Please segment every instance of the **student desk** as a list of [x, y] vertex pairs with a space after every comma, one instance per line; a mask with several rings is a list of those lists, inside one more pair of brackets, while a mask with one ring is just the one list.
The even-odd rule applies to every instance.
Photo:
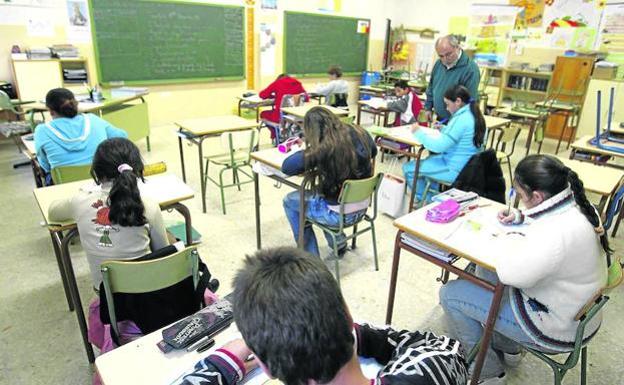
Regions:
[[[572, 130], [568, 139], [567, 149], [570, 146], [572, 138], [575, 137], [579, 121], [580, 106], [576, 104], [562, 102], [550, 101], [546, 100], [541, 102], [535, 103], [535, 106], [547, 109], [550, 116], [551, 115], [559, 115], [564, 117], [564, 121], [559, 136], [555, 154], [558, 153], [562, 139], [568, 127], [571, 127]], [[572, 125], [570, 125], [570, 121], [572, 121]]]
[[370, 113], [370, 114], [374, 115], [374, 119], [376, 118], [383, 119], [383, 121], [380, 125], [387, 127], [389, 123], [388, 122], [389, 115], [392, 111], [387, 108], [387, 103], [380, 105], [376, 103], [371, 102], [371, 100], [358, 100], [357, 105], [357, 109], [356, 122], [359, 126], [361, 123], [361, 116], [362, 112]]
[[256, 95], [246, 96], [237, 96], [238, 102], [238, 116], [241, 116], [241, 109], [251, 109], [255, 110], [256, 114], [256, 122], [259, 122], [259, 116], [261, 107], [273, 106], [274, 99], [263, 99]]
[[[293, 153], [280, 153], [277, 148], [271, 148], [251, 153], [251, 158], [260, 163], [263, 168], [267, 166], [281, 172], [277, 174], [265, 175], [270, 178], [299, 191], [300, 197], [299, 224], [300, 231], [297, 243], [299, 247], [303, 247], [303, 238], [305, 219], [305, 188], [310, 182], [310, 175], [286, 177], [281, 174], [282, 165], [285, 159]], [[261, 236], [259, 182], [258, 173], [254, 168], [254, 185], [255, 207], [255, 217], [256, 233], [257, 249], [262, 249]]]
[[[117, 127], [124, 130], [128, 133], [128, 138], [133, 142], [146, 137], [148, 152], [151, 149], [149, 140], [150, 128], [147, 104], [144, 98], [148, 92], [128, 93], [113, 97], [110, 90], [103, 91], [104, 100], [100, 102], [94, 102], [80, 101], [78, 105], [79, 112], [84, 113], [93, 113]], [[29, 108], [44, 112], [48, 110], [44, 103], [38, 102], [25, 105], [25, 108]]]
[[259, 127], [256, 121], [245, 119], [235, 115], [225, 115], [183, 120], [174, 123], [179, 127], [178, 134], [178, 142], [183, 181], [186, 182], [186, 177], [182, 139], [185, 139], [198, 146], [198, 152], [200, 176], [201, 196], [203, 213], [206, 213], [206, 185], [204, 181], [204, 171], [203, 142], [206, 138], [218, 136], [225, 132], [246, 130]]
[[44, 173], [39, 164], [37, 159], [34, 142], [33, 134], [27, 134], [20, 137], [20, 150], [29, 160], [31, 166], [36, 187], [43, 187], [45, 184], [45, 178]]
[[495, 285], [476, 276], [454, 265], [454, 261], [446, 262], [407, 244], [402, 239], [402, 235], [407, 234], [426, 241], [441, 249], [449, 251], [461, 259], [465, 259], [489, 270], [495, 271], [495, 263], [497, 256], [504, 257], [508, 251], [503, 248], [496, 250], [491, 250], [489, 240], [494, 239], [491, 230], [494, 225], [486, 226], [485, 222], [480, 230], [472, 230], [467, 221], [472, 220], [482, 223], [488, 218], [496, 222], [496, 214], [504, 205], [485, 199], [480, 197], [479, 204], [491, 204], [487, 207], [482, 207], [471, 211], [449, 223], [443, 224], [429, 222], [425, 220], [426, 211], [439, 203], [433, 203], [410, 213], [394, 221], [394, 226], [398, 228], [395, 240], [394, 254], [392, 265], [386, 319], [386, 324], [390, 324], [392, 320], [393, 309], [401, 250], [405, 250], [430, 262], [461, 278], [494, 292], [475, 365], [471, 384], [475, 385], [478, 381], [495, 324], [503, 293], [504, 285], [499, 282]]
[[[303, 120], [307, 112], [311, 109], [320, 106], [313, 103], [309, 103], [302, 106], [292, 107], [285, 107], [280, 110], [285, 114], [291, 115], [300, 120]], [[348, 111], [344, 109], [339, 108], [325, 105], [321, 105], [320, 107], [328, 110], [338, 117], [344, 117], [348, 116]]]
[[[74, 195], [82, 188], [93, 188], [93, 181], [86, 180], [34, 189], [34, 195], [51, 236], [54, 250], [68, 304], [70, 311], [75, 310], [87, 355], [89, 362], [94, 362], [94, 353], [87, 336], [87, 326], [72, 264], [69, 251], [69, 243], [78, 233], [76, 223], [72, 221], [61, 223], [52, 222], [48, 215], [49, 207], [53, 201], [70, 197]], [[184, 216], [186, 227], [186, 239], [191, 240], [191, 218], [189, 209], [180, 202], [193, 198], [194, 194], [193, 190], [172, 174], [163, 174], [147, 177], [145, 184], [140, 184], [141, 193], [158, 202], [162, 210], [174, 209]], [[64, 230], [69, 232], [63, 235]]]
[[379, 84], [377, 85], [363, 85], [359, 86], [359, 91], [360, 95], [369, 95], [375, 97], [383, 97], [387, 95], [394, 95], [394, 86], [389, 84]]
[[[532, 142], [536, 137], [536, 133], [537, 127], [541, 118], [542, 118], [540, 114], [531, 112], [523, 111], [518, 111], [514, 110], [510, 107], [503, 107], [495, 110], [497, 115], [502, 115], [506, 116], [510, 118], [516, 118], [525, 121], [529, 122], [529, 130], [526, 142], [526, 152], [525, 156], [529, 154]], [[543, 138], [539, 142], [537, 153], [540, 153], [543, 142]]]
[[600, 202], [598, 208], [599, 213], [603, 211], [609, 198], [613, 197], [624, 178], [624, 172], [614, 168], [595, 165], [590, 163], [559, 157], [558, 159], [568, 167], [578, 174], [580, 180], [583, 182], [584, 188], [587, 192], [591, 192], [600, 195]]
[[600, 162], [598, 158], [602, 156], [610, 156], [619, 159], [624, 159], [624, 145], [613, 143], [608, 144], [616, 147], [621, 147], [623, 152], [618, 152], [605, 149], [599, 148], [589, 143], [595, 136], [593, 135], [587, 135], [578, 139], [570, 145], [572, 149], [569, 158], [583, 161], [587, 161], [608, 166], [622, 169], [624, 166], [618, 165], [614, 163]]
[[[619, 135], [624, 135], [624, 126], [621, 125], [624, 124], [624, 122], [612, 122], [611, 125], [610, 131], [612, 134]], [[605, 125], [605, 130], [607, 129], [607, 125]]]

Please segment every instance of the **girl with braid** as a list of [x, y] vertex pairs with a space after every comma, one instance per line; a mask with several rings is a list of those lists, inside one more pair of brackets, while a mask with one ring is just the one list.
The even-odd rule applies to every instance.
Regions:
[[[482, 384], [505, 384], [504, 364], [514, 366], [522, 356], [519, 343], [547, 353], [572, 351], [578, 322], [574, 318], [587, 301], [607, 283], [607, 267], [611, 250], [597, 210], [587, 200], [582, 183], [577, 174], [556, 158], [548, 155], [531, 155], [520, 161], [516, 168], [513, 184], [524, 206], [524, 210], [501, 211], [498, 215], [499, 222], [509, 226], [507, 234], [497, 238], [496, 242], [514, 243], [513, 252], [496, 259], [496, 273], [477, 268], [477, 276], [492, 282], [501, 281], [506, 287], [495, 327], [495, 332], [481, 375]], [[494, 293], [465, 280], [455, 280], [443, 286], [440, 292], [440, 300], [457, 339], [469, 350], [479, 341]], [[587, 325], [584, 338], [590, 338], [598, 331], [602, 318], [599, 313]]]

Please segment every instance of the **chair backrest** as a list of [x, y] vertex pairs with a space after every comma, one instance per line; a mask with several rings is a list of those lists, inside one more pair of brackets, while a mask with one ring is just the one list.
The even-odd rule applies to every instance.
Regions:
[[257, 129], [251, 129], [242, 131], [228, 132], [221, 134], [221, 146], [230, 154], [232, 165], [234, 162], [234, 158], [235, 152], [243, 152], [249, 156], [250, 154], [258, 144], [259, 138]]
[[496, 143], [494, 149], [499, 151], [503, 151], [510, 146], [509, 154], [513, 153], [515, 148], [515, 144], [519, 136], [521, 130], [519, 126], [515, 124], [511, 124], [508, 126], [497, 129], [499, 132], [498, 138], [495, 139]]
[[51, 174], [54, 184], [59, 184], [66, 183], [83, 180], [91, 178], [90, 169], [91, 171], [91, 164], [87, 164], [85, 165], [81, 165], [59, 166], [51, 169]]
[[14, 106], [11, 102], [9, 95], [5, 92], [1, 90], [0, 91], [0, 110], [8, 110], [17, 113]]
[[197, 287], [199, 279], [199, 257], [195, 247], [189, 247], [170, 255], [153, 260], [141, 261], [119, 261], [111, 260], [103, 262], [100, 267], [102, 273], [103, 283], [108, 313], [115, 336], [119, 336], [113, 293], [125, 293], [132, 294], [147, 293], [163, 289], [174, 285], [192, 276], [193, 280], [193, 287]]
[[167, 167], [166, 162], [162, 161], [160, 162], [152, 163], [144, 165], [144, 170], [143, 175], [146, 176], [155, 175], [159, 174], [164, 173], [167, 171]]
[[347, 180], [343, 183], [338, 200], [342, 204], [354, 203], [359, 202], [371, 197], [376, 192], [383, 174], [379, 172], [378, 174], [368, 178], [356, 180]]
[[602, 297], [605, 296], [624, 281], [624, 273], [619, 256], [611, 255], [611, 263], [608, 267], [607, 284], [596, 293], [590, 299], [579, 311], [575, 316], [575, 320], [580, 320], [589, 317], [593, 317], [596, 311], [593, 310]]
[[334, 107], [348, 107], [348, 94], [346, 93], [337, 93], [333, 94], [330, 94], [328, 98], [328, 104]]
[[606, 216], [603, 221], [603, 226], [606, 232], [608, 231], [616, 218], [618, 213], [621, 211], [624, 200], [624, 180], [622, 180], [618, 186], [616, 192], [610, 200], [606, 212]]

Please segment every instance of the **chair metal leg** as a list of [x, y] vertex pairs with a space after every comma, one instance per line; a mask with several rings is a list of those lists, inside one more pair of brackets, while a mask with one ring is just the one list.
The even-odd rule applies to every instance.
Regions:
[[339, 261], [338, 248], [337, 243], [336, 236], [333, 232], [329, 232], [332, 238], [332, 245], [335, 261], [335, 270], [336, 278], [338, 285], [339, 289], [340, 287], [340, 282]]
[[147, 149], [149, 153], [151, 150], [150, 138], [148, 135], [146, 138]]
[[586, 346], [582, 348], [581, 353], [581, 385], [586, 385], [587, 365], [587, 348]]
[[370, 221], [371, 229], [371, 234], [373, 246], [374, 259], [375, 267], [375, 271], [379, 271], [378, 256], [376, 244], [376, 234], [374, 225], [374, 221]]
[[226, 215], [226, 211], [224, 194], [223, 172], [228, 169], [225, 169], [225, 168], [221, 170], [219, 174], [219, 186], [221, 198], [221, 202], [223, 214]]
[[356, 248], [356, 243], [357, 235], [356, 237], [357, 229], [357, 223], [353, 225], [353, 235], [351, 248], [354, 249]]
[[235, 166], [233, 169], [233, 184], [234, 182], [237, 186], [239, 192], [240, 190], [241, 192], [240, 179], [238, 175], [237, 169]]
[[511, 157], [509, 156], [507, 156], [507, 162], [510, 180], [510, 185], [513, 181], [513, 176], [511, 166]]
[[[425, 206], [426, 202], [426, 198], [428, 194], [429, 190], [431, 186], [431, 183], [428, 179], [427, 181], [421, 197], [420, 206], [421, 208]], [[414, 177], [416, 177], [415, 175]], [[416, 193], [417, 195], [417, 192]]]

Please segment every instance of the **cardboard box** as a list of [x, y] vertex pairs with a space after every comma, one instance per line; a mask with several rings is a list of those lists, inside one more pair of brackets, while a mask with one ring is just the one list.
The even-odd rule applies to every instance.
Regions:
[[593, 71], [592, 78], [596, 79], [609, 80], [615, 79], [617, 73], [618, 67], [605, 67], [595, 66]]

